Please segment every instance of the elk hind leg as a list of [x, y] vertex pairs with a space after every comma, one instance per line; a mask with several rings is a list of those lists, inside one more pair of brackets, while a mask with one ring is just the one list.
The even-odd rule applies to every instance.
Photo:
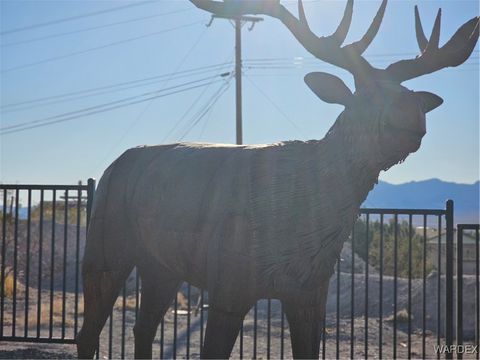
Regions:
[[209, 311], [206, 331], [205, 340], [201, 356], [202, 359], [225, 359], [229, 358], [239, 332], [242, 325], [245, 314], [240, 314], [230, 313], [210, 307]]
[[84, 359], [93, 357], [99, 343], [99, 336], [106, 321], [111, 312], [120, 290], [131, 270], [131, 266], [128, 270], [122, 271], [110, 271], [86, 273], [83, 277], [84, 297], [84, 319], [82, 327], [76, 338], [77, 348], [79, 358]]
[[150, 268], [148, 272], [140, 270], [140, 274], [142, 281], [141, 303], [139, 314], [134, 327], [135, 345], [135, 359], [152, 359], [152, 345], [157, 329], [159, 323], [171, 304], [180, 286], [181, 282], [166, 270], [155, 268], [155, 272]]
[[324, 305], [306, 307], [297, 305], [284, 303], [284, 309], [289, 324], [291, 339], [293, 358], [298, 359], [318, 359], [321, 334], [324, 315]]

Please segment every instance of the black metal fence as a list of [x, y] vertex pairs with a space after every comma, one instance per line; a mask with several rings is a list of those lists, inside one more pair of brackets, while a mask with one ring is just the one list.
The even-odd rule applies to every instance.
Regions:
[[[456, 265], [457, 273], [457, 291], [456, 295], [457, 305], [457, 325], [456, 344], [458, 348], [464, 347], [466, 354], [470, 348], [475, 355], [475, 359], [479, 359], [480, 351], [478, 348], [475, 349], [470, 346], [480, 346], [480, 250], [479, 252], [480, 242], [479, 238], [480, 232], [480, 224], [457, 224], [457, 261]], [[473, 341], [465, 346], [464, 337]], [[457, 357], [462, 359], [463, 353], [459, 352]], [[468, 302], [464, 300], [471, 300]]]
[[88, 185], [10, 185], [0, 184], [2, 195], [1, 224], [1, 270], [0, 341], [74, 343], [74, 338], [79, 328], [81, 315], [79, 308], [81, 293], [80, 267], [86, 229], [88, 222], [91, 204], [88, 200], [93, 194], [96, 185], [93, 180], [89, 180]]
[[[358, 357], [435, 358], [452, 355], [450, 345], [472, 346], [479, 343], [478, 225], [459, 225], [456, 242], [454, 241], [453, 202], [447, 201], [445, 209], [363, 209], [342, 252], [330, 284], [321, 348], [322, 358]], [[86, 185], [68, 186], [0, 185], [3, 195], [2, 217], [0, 341], [15, 341], [73, 343], [82, 320], [83, 310], [82, 284], [79, 274], [88, 219], [95, 186], [92, 179]], [[185, 283], [160, 325], [154, 343], [154, 356], [162, 358], [199, 358], [208, 314], [208, 294]], [[280, 303], [275, 300], [262, 300], [248, 313], [232, 356], [243, 358], [278, 358], [291, 357], [288, 325]], [[140, 303], [141, 282], [135, 271], [126, 282], [103, 330], [97, 357], [120, 358], [133, 357], [133, 327]], [[476, 251], [476, 275], [463, 274], [464, 257], [463, 244], [466, 235]], [[472, 298], [463, 294], [473, 287], [476, 295]], [[475, 310], [475, 322], [471, 321], [471, 308]], [[477, 231], [473, 241], [471, 231]]]

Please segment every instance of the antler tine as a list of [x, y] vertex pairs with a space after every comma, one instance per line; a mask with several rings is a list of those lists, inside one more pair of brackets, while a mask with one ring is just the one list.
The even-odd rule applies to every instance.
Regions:
[[[457, 66], [463, 63], [470, 55], [475, 47], [479, 37], [480, 23], [480, 17], [475, 17], [460, 27], [457, 31], [447, 43], [443, 46], [441, 50], [450, 55], [450, 66]], [[467, 39], [466, 43], [462, 47], [462, 41], [464, 44], [465, 40], [463, 39]]]
[[298, 7], [299, 19], [301, 23], [308, 27], [308, 22], [306, 18], [306, 17], [302, 0], [298, 0]]
[[440, 32], [441, 16], [441, 9], [439, 9], [436, 17], [430, 38], [429, 43], [428, 41], [427, 51], [431, 49], [431, 50], [438, 49], [439, 45]]
[[388, 0], [383, 0], [381, 5], [369, 28], [362, 38], [362, 39], [345, 47], [349, 49], [352, 49], [360, 55], [366, 50], [373, 40], [377, 34], [383, 19]]
[[417, 5], [415, 5], [415, 25], [417, 42], [422, 53], [424, 52], [428, 44], [428, 41], [424, 33]]
[[479, 38], [479, 17], [475, 17], [463, 24], [446, 44], [438, 49], [438, 45], [440, 30], [440, 25], [441, 11], [437, 15], [430, 39], [425, 47], [423, 30], [419, 21], [419, 26], [416, 26], [420, 49], [424, 49], [422, 55], [414, 59], [399, 61], [388, 66], [386, 70], [387, 76], [393, 80], [401, 82], [448, 67], [457, 66], [465, 62], [472, 52]]
[[344, 42], [349, 30], [351, 23], [353, 12], [353, 0], [349, 0], [346, 5], [343, 17], [339, 25], [336, 30], [330, 37], [330, 38], [335, 39], [335, 40], [339, 46]]

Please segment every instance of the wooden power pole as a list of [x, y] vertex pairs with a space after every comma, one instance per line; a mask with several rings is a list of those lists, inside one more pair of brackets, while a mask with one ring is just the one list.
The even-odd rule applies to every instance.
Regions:
[[229, 17], [225, 17], [217, 15], [212, 15], [212, 19], [208, 25], [209, 27], [215, 18], [219, 18], [231, 20], [234, 22], [235, 32], [235, 70], [236, 92], [236, 144], [239, 145], [243, 144], [243, 129], [242, 106], [242, 55], [241, 53], [242, 49], [241, 30], [243, 23], [249, 22], [252, 24], [249, 28], [251, 31], [256, 23], [263, 20], [263, 18], [251, 16]]

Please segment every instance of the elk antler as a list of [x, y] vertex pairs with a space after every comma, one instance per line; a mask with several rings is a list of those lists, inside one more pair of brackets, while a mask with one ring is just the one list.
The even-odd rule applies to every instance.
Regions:
[[343, 17], [336, 31], [328, 37], [317, 37], [310, 29], [304, 11], [302, 0], [298, 0], [298, 6], [299, 18], [294, 17], [278, 0], [261, 1], [257, 0], [226, 1], [222, 2], [210, 0], [189, 0], [197, 7], [223, 17], [236, 17], [249, 14], [262, 14], [279, 19], [290, 31], [306, 50], [319, 59], [344, 69], [353, 74], [356, 81], [368, 80], [374, 68], [361, 56], [378, 32], [386, 8], [387, 0], [383, 1], [372, 23], [362, 39], [356, 42], [342, 47], [350, 26], [353, 10], [353, 0], [348, 1]]
[[443, 47], [439, 48], [440, 25], [441, 19], [441, 10], [439, 10], [433, 27], [432, 33], [428, 41], [425, 37], [417, 7], [415, 7], [415, 24], [417, 41], [421, 52], [421, 55], [414, 59], [404, 60], [394, 63], [387, 67], [386, 71], [389, 78], [401, 82], [448, 67], [458, 66], [464, 62], [469, 57], [473, 50], [479, 37], [479, 17], [473, 18], [460, 27], [448, 42]]

